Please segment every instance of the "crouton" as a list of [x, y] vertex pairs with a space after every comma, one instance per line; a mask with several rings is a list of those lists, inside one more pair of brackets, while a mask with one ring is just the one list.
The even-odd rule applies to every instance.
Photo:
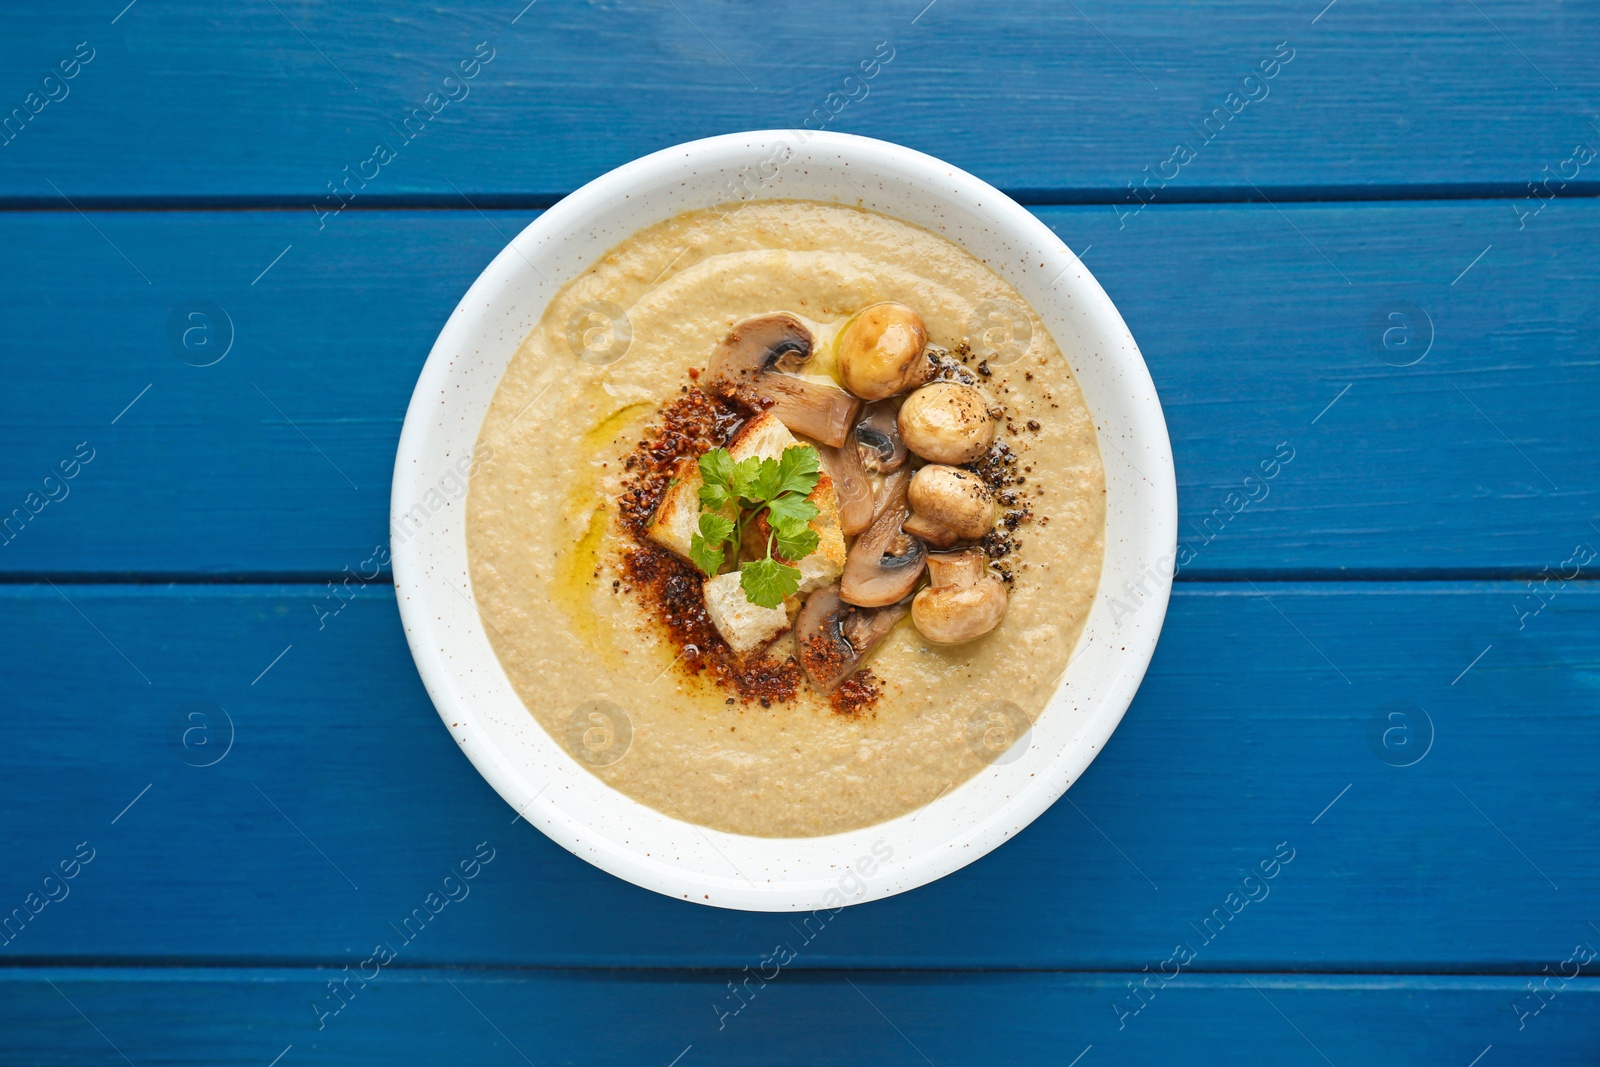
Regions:
[[[808, 499], [819, 509], [819, 514], [809, 525], [819, 534], [819, 547], [813, 554], [794, 564], [803, 572], [799, 594], [803, 596], [816, 588], [829, 583], [842, 572], [846, 556], [845, 540], [839, 522], [838, 497], [832, 480], [824, 470]], [[786, 449], [801, 444], [777, 418], [764, 412], [745, 424], [730, 443], [729, 451], [736, 462], [750, 455], [758, 455], [764, 458], [779, 458]], [[762, 522], [761, 548], [754, 553], [757, 557], [764, 556], [766, 531]]]
[[787, 448], [801, 444], [776, 416], [769, 413], [761, 413], [748, 420], [732, 438], [727, 447], [730, 454], [736, 463], [751, 456], [778, 459]]
[[[830, 583], [842, 573], [846, 555], [844, 540], [837, 518], [837, 498], [828, 475], [823, 474], [809, 499], [819, 508], [819, 515], [809, 524], [819, 535], [818, 549], [798, 561], [784, 559], [774, 550], [775, 557], [796, 567], [802, 573], [796, 595], [802, 598], [815, 589]], [[741, 559], [760, 559], [766, 556], [771, 527], [763, 513], [745, 526], [741, 547]]]
[[[660, 502], [647, 530], [648, 537], [685, 559], [689, 559], [691, 539], [698, 532], [701, 509], [699, 491], [703, 484], [697, 458], [687, 457], [681, 461], [676, 475]], [[779, 458], [785, 449], [799, 443], [776, 416], [762, 413], [747, 421], [729, 442], [728, 451], [735, 462], [753, 455], [763, 458]], [[720, 513], [731, 520], [737, 518], [736, 509], [730, 505]]]
[[766, 645], [790, 626], [788, 613], [782, 605], [769, 609], [750, 602], [740, 584], [740, 574], [734, 570], [706, 580], [702, 586], [708, 615], [718, 631], [737, 655], [744, 656]]
[[[704, 485], [696, 457], [687, 457], [680, 461], [677, 473], [660, 501], [646, 531], [647, 537], [685, 559], [690, 559], [691, 538], [699, 531], [699, 518], [702, 508], [698, 490]], [[737, 508], [731, 503], [718, 512], [731, 521], [737, 519]]]
[[[698, 528], [700, 510], [699, 491], [703, 483], [696, 459], [688, 458], [681, 461], [678, 474], [660, 501], [646, 534], [654, 541], [688, 560], [691, 540]], [[841, 572], [845, 561], [845, 543], [838, 519], [838, 502], [832, 479], [823, 471], [809, 499], [820, 511], [810, 525], [820, 535], [818, 552], [797, 563], [802, 572], [801, 595], [829, 582]], [[801, 444], [776, 416], [763, 412], [747, 421], [728, 444], [728, 450], [735, 463], [751, 456], [778, 459], [786, 449]], [[720, 513], [731, 520], [737, 517], [731, 505]], [[756, 555], [765, 556], [764, 548]]]
[[803, 598], [816, 589], [830, 584], [839, 578], [844, 565], [818, 551], [807, 556], [794, 565], [801, 571], [801, 577], [796, 594], [796, 598]]
[[809, 524], [819, 535], [819, 548], [797, 564], [802, 572], [801, 595], [830, 582], [841, 573], [846, 560], [846, 545], [839, 519], [838, 497], [833, 481], [824, 471], [808, 498], [819, 510], [819, 515]]

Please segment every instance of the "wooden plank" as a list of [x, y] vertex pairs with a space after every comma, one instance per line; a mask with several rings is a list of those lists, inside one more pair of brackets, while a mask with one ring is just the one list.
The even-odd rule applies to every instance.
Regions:
[[[1521, 583], [1180, 583], [1150, 675], [1111, 744], [1069, 794], [1014, 841], [938, 884], [832, 917], [796, 966], [1157, 970], [1181, 942], [1194, 945], [1193, 969], [1537, 973], [1582, 940], [1600, 941], [1584, 903], [1600, 891], [1600, 786], [1590, 771], [1600, 727], [1594, 715], [1600, 590], [1582, 581], [1543, 590], [1548, 606], [1519, 620]], [[5, 960], [358, 962], [484, 841], [495, 855], [463, 900], [451, 905], [406, 949], [407, 964], [742, 967], [799, 926], [793, 917], [698, 909], [633, 887], [580, 862], [520, 822], [455, 751], [415, 677], [387, 586], [363, 589], [318, 631], [319, 590], [309, 586], [19, 586], [0, 588], [0, 646], [8, 650], [8, 731], [0, 758], [8, 831], [0, 914], [20, 905], [84, 841], [96, 854], [0, 951]], [[1290, 852], [1266, 882], [1245, 877]]]
[[[1154, 206], [1123, 222], [1099, 207], [1037, 209], [1100, 276], [1142, 346], [1164, 400], [1176, 456], [1188, 576], [1387, 574], [1535, 574], [1600, 535], [1589, 520], [1600, 511], [1600, 442], [1590, 430], [1600, 399], [1593, 340], [1600, 335], [1600, 203], [1567, 199], [1519, 225], [1508, 203]], [[0, 574], [329, 576], [359, 566], [387, 536], [387, 490], [400, 423], [417, 374], [439, 327], [477, 273], [530, 215], [465, 211], [350, 212], [321, 234], [292, 212], [0, 213], [0, 245], [31, 250], [0, 263], [0, 313], [10, 326], [0, 350], [0, 515], [49, 495], [43, 478], [85, 442], [95, 458], [0, 549]], [[202, 302], [210, 304], [212, 348], [189, 352], [168, 338]], [[1388, 313], [1411, 314], [1422, 361], [1377, 342]], [[1288, 452], [1294, 457], [1268, 482], [1244, 480]]]
[[[4, 113], [23, 110], [0, 153], [0, 197], [19, 202], [145, 198], [279, 199], [304, 211], [385, 141], [397, 154], [358, 195], [372, 203], [422, 197], [554, 196], [642, 153], [715, 132], [806, 125], [889, 138], [942, 156], [1005, 188], [1041, 195], [1120, 196], [1188, 144], [1197, 153], [1168, 187], [1174, 197], [1259, 186], [1310, 196], [1345, 187], [1424, 190], [1486, 184], [1516, 191], [1568, 157], [1573, 144], [1593, 138], [1600, 18], [1590, 7], [1437, 0], [1404, 9], [1358, 0], [1288, 9], [1269, 2], [1057, 5], [1041, 0], [1002, 5], [820, 3], [780, 14], [720, 3], [518, 4], [393, 12], [375, 0], [339, 5], [233, 4], [225, 14], [199, 0], [131, 7], [62, 5], [7, 13], [0, 43]], [[95, 57], [68, 82], [42, 84], [82, 41]], [[469, 81], [444, 82], [475, 56], [480, 41], [494, 53]], [[402, 124], [436, 94], [410, 133]], [[1272, 79], [1244, 81], [1265, 62]]]
[[728, 985], [740, 972], [488, 972], [391, 967], [364, 983], [351, 979], [338, 1015], [319, 1016], [311, 1006], [337, 1004], [326, 985], [337, 969], [0, 969], [0, 1048], [9, 1062], [44, 1065], [107, 1062], [239, 1064], [260, 1067], [280, 1055], [282, 1064], [503, 1063], [771, 1064], [775, 1047], [807, 1062], [1075, 1064], [1170, 1064], [1172, 1047], [1182, 1044], [1186, 1062], [1202, 1065], [1256, 1062], [1317, 1065], [1366, 1062], [1590, 1064], [1600, 1029], [1600, 979], [1556, 977], [1536, 1001], [1526, 977], [1184, 975], [1152, 995], [1138, 1016], [1118, 1016], [1129, 974], [1020, 974], [773, 971], [748, 985], [740, 1012]]

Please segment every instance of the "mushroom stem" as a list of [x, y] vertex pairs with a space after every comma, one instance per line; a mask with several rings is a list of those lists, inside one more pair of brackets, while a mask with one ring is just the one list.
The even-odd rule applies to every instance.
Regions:
[[932, 547], [943, 549], [951, 547], [961, 538], [956, 532], [934, 520], [914, 511], [901, 526], [904, 531], [922, 540]]
[[836, 448], [846, 443], [861, 402], [838, 387], [784, 372], [801, 369], [813, 355], [813, 339], [809, 329], [793, 315], [777, 313], [747, 319], [735, 324], [710, 357], [705, 387], [714, 394], [736, 401], [753, 411], [769, 411], [792, 431]]
[[818, 448], [822, 463], [833, 482], [838, 499], [840, 529], [845, 536], [855, 536], [870, 526], [874, 512], [874, 494], [871, 482], [862, 463], [859, 451], [847, 442], [843, 448], [835, 448], [824, 445]]
[[964, 586], [973, 584], [988, 576], [988, 562], [986, 554], [978, 549], [969, 549], [958, 552], [929, 553], [927, 562], [931, 586], [935, 588], [955, 585]]
[[971, 548], [958, 552], [929, 554], [927, 561], [932, 584], [918, 593], [912, 603], [913, 622], [928, 641], [938, 644], [960, 644], [991, 632], [1001, 623], [1008, 606], [1008, 597], [1002, 582], [988, 570], [987, 556], [980, 548]]
[[[833, 447], [841, 447], [848, 438], [860, 402], [841, 389], [790, 375], [770, 371], [761, 377], [757, 387], [757, 401], [751, 407], [768, 410], [793, 432]], [[771, 401], [770, 406], [765, 406], [762, 401]]]

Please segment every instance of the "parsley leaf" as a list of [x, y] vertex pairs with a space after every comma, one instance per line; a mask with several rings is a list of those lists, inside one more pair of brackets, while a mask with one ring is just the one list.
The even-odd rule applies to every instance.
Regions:
[[708, 577], [714, 577], [720, 569], [724, 560], [724, 552], [722, 548], [710, 548], [701, 534], [697, 533], [691, 536], [690, 551], [691, 562]]
[[797, 590], [801, 575], [798, 569], [780, 563], [769, 556], [765, 559], [748, 561], [741, 565], [740, 576], [740, 585], [750, 603], [767, 608], [778, 608], [785, 597], [793, 595]]
[[757, 497], [754, 486], [762, 464], [761, 458], [757, 456], [748, 456], [734, 467], [730, 481], [734, 494], [743, 499], [750, 501], [748, 507], [758, 507], [765, 502], [765, 497]]
[[777, 492], [768, 497], [769, 501], [780, 494], [795, 493], [803, 497], [810, 494], [815, 488], [820, 476], [820, 455], [813, 447], [787, 448], [777, 463]]
[[770, 528], [765, 558], [745, 561], [740, 566], [740, 584], [749, 603], [773, 609], [798, 590], [801, 572], [777, 559], [799, 560], [818, 550], [820, 535], [809, 525], [821, 512], [808, 498], [820, 479], [821, 464], [819, 452], [810, 445], [790, 446], [777, 458], [748, 457], [736, 464], [725, 448], [712, 449], [698, 460], [703, 483], [698, 493], [703, 510], [690, 546], [691, 562], [709, 577], [717, 574], [726, 562], [729, 543], [736, 557], [747, 526], [764, 518]]
[[819, 533], [807, 525], [801, 525], [797, 528], [789, 531], [774, 527], [775, 542], [778, 554], [787, 559], [797, 561], [816, 551], [820, 542]]
[[716, 448], [699, 458], [699, 469], [704, 483], [699, 491], [699, 498], [703, 507], [719, 511], [731, 502], [733, 495], [730, 484], [734, 473], [734, 464], [730, 453], [725, 448]]
[[708, 577], [713, 576], [720, 570], [725, 558], [723, 546], [734, 533], [736, 523], [722, 515], [705, 511], [699, 517], [699, 532], [692, 536], [690, 549], [691, 561]]
[[702, 513], [699, 519], [699, 530], [709, 544], [714, 547], [727, 541], [734, 534], [736, 527], [735, 522], [721, 514], [711, 513]]
[[818, 507], [803, 496], [796, 494], [786, 494], [771, 501], [767, 508], [769, 521], [775, 530], [783, 531], [803, 528], [820, 514]]
[[783, 491], [781, 485], [782, 475], [779, 461], [768, 458], [761, 460], [756, 476], [751, 483], [751, 497], [763, 502], [769, 503], [781, 496]]

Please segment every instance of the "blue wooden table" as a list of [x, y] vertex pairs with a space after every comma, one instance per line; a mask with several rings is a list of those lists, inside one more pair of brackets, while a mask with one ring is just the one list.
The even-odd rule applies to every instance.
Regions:
[[[1580, 1064], [1600, 1059], [1600, 433], [1600, 5], [1456, 0], [1412, 4], [914, 0], [893, 4], [523, 0], [473, 6], [291, 0], [102, 0], [6, 6], [0, 27], [0, 642], [5, 664], [0, 772], [0, 1063], [557, 1064], [979, 1063]], [[1095, 270], [1141, 344], [1166, 407], [1179, 475], [1184, 566], [1150, 675], [1109, 747], [1069, 795], [1012, 843], [939, 883], [799, 931], [786, 917], [695, 908], [610, 879], [520, 823], [451, 746], [412, 668], [384, 568], [389, 472], [407, 398], [436, 332], [477, 272], [538, 210], [602, 171], [667, 144], [729, 130], [803, 125], [894, 139], [966, 167], [1030, 205]], [[760, 963], [780, 944], [796, 951], [777, 975]]]

